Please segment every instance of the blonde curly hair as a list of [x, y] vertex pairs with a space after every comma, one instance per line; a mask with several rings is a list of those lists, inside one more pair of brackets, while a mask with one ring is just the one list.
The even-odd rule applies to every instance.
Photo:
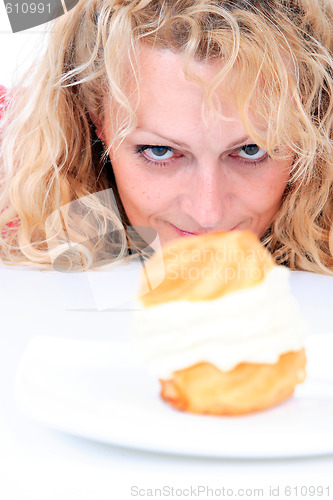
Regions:
[[[49, 242], [55, 248], [68, 239], [68, 232], [64, 235], [64, 225], [70, 225], [70, 241], [85, 243], [98, 261], [106, 257], [111, 245], [118, 245], [117, 256], [127, 253], [126, 233], [120, 230], [130, 225], [118, 195], [110, 161], [95, 133], [92, 115], [103, 119], [103, 99], [107, 94], [118, 106], [117, 132], [113, 141], [121, 141], [136, 125], [135, 110], [124, 90], [129, 77], [137, 82], [140, 69], [137, 63], [138, 47], [143, 44], [184, 54], [184, 71], [188, 78], [198, 78], [190, 72], [191, 61], [209, 62], [221, 60], [221, 71], [205, 90], [207, 102], [218, 113], [214, 106], [214, 93], [236, 70], [238, 77], [234, 92], [234, 104], [251, 138], [274, 157], [280, 144], [293, 151], [294, 161], [279, 212], [261, 239], [277, 262], [294, 269], [333, 274], [333, 151], [332, 130], [333, 108], [333, 4], [330, 0], [178, 0], [80, 0], [72, 10], [52, 23], [47, 49], [39, 64], [34, 66], [13, 91], [12, 102], [1, 125], [0, 255], [5, 262], [50, 265], [53, 260]], [[76, 199], [80, 205], [71, 224], [66, 220], [67, 208]], [[91, 196], [110, 189], [114, 192], [116, 204], [103, 201], [102, 196]], [[46, 223], [54, 213], [61, 214], [48, 233]], [[17, 218], [21, 224], [4, 231], [8, 224]], [[252, 110], [256, 110], [256, 124], [253, 123]], [[117, 234], [113, 240], [104, 235]]]

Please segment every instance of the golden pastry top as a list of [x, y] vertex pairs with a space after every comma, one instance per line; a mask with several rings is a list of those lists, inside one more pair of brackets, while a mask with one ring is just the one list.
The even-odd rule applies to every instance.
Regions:
[[142, 278], [140, 299], [144, 306], [148, 307], [168, 302], [181, 300], [192, 301], [198, 301], [213, 300], [235, 291], [254, 286], [262, 282], [269, 271], [276, 265], [270, 254], [251, 231], [242, 231], [236, 230], [228, 232], [217, 232], [194, 236], [177, 238], [162, 248], [162, 261], [160, 252], [155, 254], [146, 262], [146, 273], [150, 278], [157, 277], [164, 271], [165, 276], [162, 282], [148, 293], [144, 294], [143, 290], [146, 285], [146, 277]]

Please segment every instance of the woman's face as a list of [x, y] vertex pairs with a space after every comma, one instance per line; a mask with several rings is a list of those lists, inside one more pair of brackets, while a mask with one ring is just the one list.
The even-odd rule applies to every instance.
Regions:
[[[117, 149], [111, 150], [110, 155], [118, 190], [125, 210], [132, 225], [152, 227], [157, 231], [162, 245], [174, 238], [220, 230], [247, 229], [261, 236], [274, 218], [278, 210], [287, 183], [292, 160], [272, 160], [248, 135], [236, 112], [224, 98], [220, 98], [221, 111], [233, 119], [227, 121], [212, 115], [202, 118], [203, 95], [199, 85], [186, 80], [182, 68], [183, 60], [181, 55], [155, 49], [143, 48], [141, 53], [142, 75], [139, 106], [137, 112], [138, 124], [136, 129], [130, 133]], [[100, 135], [107, 144], [111, 143], [115, 116], [106, 100], [106, 117]], [[214, 64], [193, 63], [193, 69], [208, 83], [220, 68]]]

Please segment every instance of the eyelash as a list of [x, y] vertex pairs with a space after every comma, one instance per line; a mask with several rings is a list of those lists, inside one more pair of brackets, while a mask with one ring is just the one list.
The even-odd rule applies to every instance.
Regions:
[[178, 159], [182, 155], [165, 160], [158, 161], [158, 160], [154, 161], [154, 160], [148, 158], [144, 153], [145, 150], [149, 149], [158, 148], [158, 147], [167, 149], [169, 151], [174, 152], [173, 148], [167, 147], [168, 146], [154, 145], [138, 145], [136, 148], [136, 154], [146, 162], [147, 164], [155, 166], [159, 168], [162, 168], [170, 165], [170, 163]]
[[[166, 160], [156, 161], [148, 158], [144, 153], [144, 151], [149, 149], [158, 148], [158, 147], [167, 149], [169, 151], [174, 152], [173, 148], [167, 146], [155, 145], [137, 145], [135, 153], [148, 164], [160, 168], [162, 168], [170, 165], [170, 163], [174, 161], [179, 159], [182, 155], [177, 156]], [[242, 163], [253, 167], [268, 160], [270, 156], [266, 153], [263, 157], [257, 160], [246, 160], [245, 158], [229, 155], [231, 159], [242, 162]], [[245, 147], [253, 144], [247, 144], [235, 150], [239, 151]]]

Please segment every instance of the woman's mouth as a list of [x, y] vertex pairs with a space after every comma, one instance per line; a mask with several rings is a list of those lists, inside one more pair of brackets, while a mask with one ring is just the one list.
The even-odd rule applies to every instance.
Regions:
[[183, 236], [192, 236], [202, 234], [204, 234], [204, 232], [192, 232], [184, 230], [181, 229], [174, 225], [170, 223], [171, 227], [176, 231], [178, 235]]
[[[184, 230], [177, 227], [170, 223], [171, 227], [176, 231], [178, 235], [185, 237], [199, 235], [214, 231], [214, 230], [198, 232], [193, 232]], [[237, 224], [237, 225], [228, 230], [228, 231], [232, 231], [236, 229], [241, 224]]]

